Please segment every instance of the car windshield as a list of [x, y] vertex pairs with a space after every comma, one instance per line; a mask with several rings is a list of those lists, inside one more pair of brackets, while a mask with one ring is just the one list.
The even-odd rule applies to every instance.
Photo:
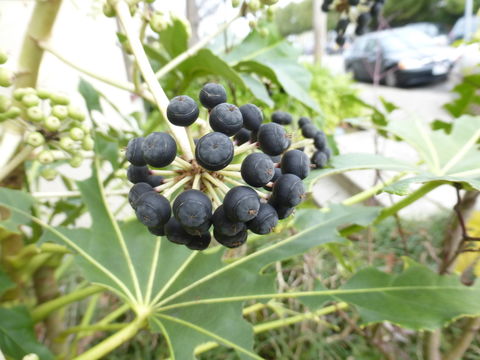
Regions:
[[380, 39], [381, 47], [387, 52], [395, 52], [408, 51], [414, 49], [420, 49], [425, 47], [434, 46], [435, 44], [432, 39], [432, 38], [421, 32], [417, 31], [399, 31], [397, 32], [393, 32], [387, 36]]

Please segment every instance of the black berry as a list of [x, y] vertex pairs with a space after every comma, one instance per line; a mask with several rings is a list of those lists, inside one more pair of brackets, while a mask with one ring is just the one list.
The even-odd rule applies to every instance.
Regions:
[[127, 177], [129, 181], [135, 184], [137, 183], [144, 182], [148, 182], [147, 180], [150, 175], [150, 171], [148, 167], [146, 166], [140, 166], [130, 165], [127, 170]]
[[265, 185], [270, 182], [274, 175], [274, 164], [269, 156], [261, 153], [252, 153], [247, 156], [243, 161], [241, 167], [241, 174], [244, 181], [249, 185], [255, 187], [261, 187]]
[[207, 170], [216, 171], [223, 169], [232, 161], [234, 154], [234, 147], [232, 142], [229, 137], [222, 133], [218, 132], [213, 132], [203, 136], [198, 142], [195, 151], [195, 158], [200, 165]]
[[248, 229], [254, 233], [263, 235], [270, 233], [277, 224], [279, 219], [276, 211], [274, 207], [267, 203], [261, 203], [257, 216], [252, 220], [247, 223]]
[[202, 105], [208, 109], [213, 109], [217, 105], [221, 103], [225, 103], [227, 100], [227, 95], [225, 89], [222, 85], [215, 83], [207, 83], [201, 90], [199, 95], [199, 99]]
[[191, 125], [195, 122], [198, 117], [199, 113], [199, 109], [197, 103], [193, 99], [188, 96], [184, 95], [174, 97], [170, 102], [167, 108], [167, 117], [170, 122], [175, 125], [180, 126], [186, 127]]
[[148, 227], [157, 227], [161, 225], [166, 223], [170, 219], [171, 213], [171, 209], [169, 201], [163, 196], [155, 192], [145, 192], [136, 202], [136, 213], [138, 220]]
[[130, 190], [128, 196], [128, 200], [132, 208], [135, 209], [137, 208], [137, 201], [144, 193], [148, 192], [152, 192], [154, 191], [152, 187], [152, 186], [147, 183], [145, 183], [139, 182], [141, 183], [136, 183]]
[[155, 227], [148, 227], [148, 231], [152, 234], [156, 236], [164, 236], [165, 234], [165, 225], [162, 224], [162, 225]]
[[305, 195], [305, 189], [302, 180], [298, 176], [291, 174], [282, 174], [274, 184], [272, 192], [272, 200], [276, 202], [277, 204], [289, 207], [293, 207], [297, 205], [304, 199]]
[[260, 201], [258, 195], [252, 188], [244, 186], [238, 186], [229, 190], [224, 199], [224, 207], [225, 213], [229, 220], [235, 222], [246, 222], [253, 219], [257, 215], [260, 205]]
[[161, 185], [162, 183], [163, 185], [164, 180], [163, 176], [157, 175], [149, 175], [146, 179], [145, 183], [146, 182], [153, 187], [156, 187]]
[[300, 117], [298, 121], [298, 124], [300, 128], [307, 124], [311, 123], [311, 120], [309, 118], [305, 117]]
[[315, 165], [317, 169], [321, 169], [325, 167], [328, 163], [329, 159], [327, 154], [323, 151], [317, 150], [313, 155], [311, 159], [312, 164], [314, 164]]
[[282, 154], [290, 145], [290, 141], [283, 127], [275, 123], [268, 123], [262, 125], [259, 130], [258, 135], [258, 140], [260, 148], [265, 154], [273, 156]]
[[242, 114], [244, 127], [249, 130], [254, 131], [258, 130], [263, 121], [263, 116], [261, 111], [256, 105], [252, 104], [247, 104], [240, 106], [239, 110]]
[[241, 113], [239, 109], [234, 105], [226, 103], [221, 103], [213, 108], [210, 114], [209, 121], [211, 128], [215, 131], [223, 133], [229, 136], [233, 136], [242, 128], [243, 124], [243, 118]]
[[249, 142], [251, 138], [251, 131], [248, 130], [244, 128], [242, 128], [235, 134], [234, 139], [236, 143], [238, 146], [243, 144]]
[[317, 150], [322, 150], [325, 148], [326, 144], [326, 137], [324, 132], [322, 131], [318, 131], [314, 136], [313, 138], [314, 142], [314, 146], [315, 146]]
[[206, 232], [202, 234], [197, 236], [193, 236], [189, 242], [186, 245], [189, 249], [194, 250], [199, 250], [197, 251], [205, 250], [209, 245], [211, 241], [211, 236], [209, 232]]
[[312, 124], [306, 124], [301, 128], [302, 134], [305, 138], [314, 138], [314, 136], [320, 131]]
[[177, 150], [176, 143], [172, 136], [166, 133], [162, 132], [153, 132], [147, 136], [143, 142], [142, 147], [143, 155], [146, 162], [150, 165], [156, 167], [164, 167], [172, 163], [176, 156]]
[[233, 236], [237, 234], [241, 231], [246, 230], [246, 225], [242, 222], [233, 222], [229, 220], [225, 213], [223, 204], [215, 210], [215, 211], [212, 217], [212, 223], [216, 231], [220, 234], [227, 236]]
[[138, 138], [134, 138], [130, 140], [127, 146], [126, 153], [126, 159], [133, 165], [138, 166], [142, 166], [146, 165], [146, 163], [143, 156], [142, 145], [144, 140], [143, 136]]
[[209, 221], [212, 215], [212, 204], [210, 199], [202, 192], [198, 190], [191, 189], [183, 192], [176, 198], [173, 204], [173, 213], [175, 217], [184, 227], [197, 228]]
[[246, 242], [248, 235], [247, 231], [241, 231], [235, 235], [233, 236], [228, 236], [221, 234], [220, 234], [215, 228], [213, 233], [216, 240], [221, 244], [226, 247], [231, 248], [236, 248], [241, 246]]
[[175, 217], [171, 217], [169, 221], [166, 224], [164, 228], [165, 234], [168, 240], [172, 242], [177, 244], [181, 244], [185, 245], [192, 241], [193, 236], [187, 233], [182, 226]]
[[291, 115], [291, 114], [288, 113], [283, 111], [276, 111], [272, 113], [271, 118], [272, 122], [282, 125], [288, 125], [292, 123], [293, 119]]
[[[270, 181], [271, 183], [275, 183], [275, 182], [282, 174], [281, 168], [275, 167], [274, 171], [274, 175], [272, 179]], [[263, 188], [268, 191], [272, 191], [273, 189], [273, 185], [269, 186], [264, 186]]]
[[310, 171], [310, 160], [307, 155], [303, 152], [299, 150], [294, 149], [286, 152], [283, 156], [281, 163], [281, 170], [283, 174], [293, 174], [297, 176], [301, 179], [305, 179], [308, 175]]

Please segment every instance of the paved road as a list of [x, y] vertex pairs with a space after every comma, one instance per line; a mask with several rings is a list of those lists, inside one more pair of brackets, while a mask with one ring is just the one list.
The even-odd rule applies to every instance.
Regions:
[[[458, 81], [459, 75], [454, 71], [448, 80], [443, 82], [408, 88], [394, 88], [381, 85], [377, 86], [366, 83], [356, 83], [360, 90], [362, 99], [373, 105], [378, 105], [380, 97], [382, 97], [398, 106], [402, 111], [396, 116], [418, 116], [427, 121], [432, 121], [436, 119], [441, 119], [448, 120], [449, 116], [442, 107], [445, 103], [449, 102], [455, 96], [450, 92]], [[344, 73], [343, 63], [343, 59], [341, 55], [334, 55], [325, 57], [323, 64], [336, 73]]]

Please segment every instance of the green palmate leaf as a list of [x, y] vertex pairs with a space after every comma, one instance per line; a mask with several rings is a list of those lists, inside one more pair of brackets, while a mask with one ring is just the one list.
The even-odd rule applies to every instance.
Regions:
[[324, 177], [336, 174], [357, 170], [368, 170], [373, 169], [397, 171], [401, 172], [404, 171], [410, 171], [414, 172], [418, 170], [415, 166], [403, 161], [375, 154], [359, 153], [352, 153], [333, 157], [331, 161], [331, 168], [312, 171], [310, 175], [306, 180], [306, 182], [311, 189], [318, 180]]
[[34, 326], [26, 308], [22, 307], [16, 307], [14, 308], [0, 308], [0, 350], [8, 357], [15, 359], [21, 359], [26, 355], [30, 353], [34, 353], [38, 355], [40, 359], [45, 360], [55, 359], [54, 358], [47, 348], [40, 344], [36, 339], [33, 326]]
[[264, 76], [277, 83], [284, 89], [286, 93], [293, 97], [300, 102], [317, 112], [320, 112], [318, 105], [310, 96], [308, 92], [312, 80], [312, 76], [310, 72], [298, 63], [298, 52], [289, 44], [285, 41], [281, 40], [273, 40], [269, 38], [263, 38], [256, 32], [252, 32], [244, 41], [225, 56], [225, 60], [238, 71], [248, 73], [255, 73], [261, 76]]
[[461, 115], [470, 113], [472, 105], [480, 105], [480, 97], [478, 94], [478, 89], [480, 86], [480, 74], [472, 74], [474, 75], [465, 76], [460, 84], [456, 85], [453, 91], [457, 93], [458, 97], [450, 103], [443, 106], [448, 111], [449, 111], [452, 116], [456, 117], [460, 117]]
[[[356, 274], [343, 286], [339, 290], [328, 291], [319, 285], [319, 292], [328, 295], [324, 300], [340, 300], [356, 306], [360, 313], [364, 323], [375, 323], [385, 321], [389, 321], [403, 327], [415, 330], [434, 330], [459, 317], [466, 316], [478, 316], [480, 312], [480, 284], [471, 287], [463, 286], [458, 276], [441, 276], [424, 266], [413, 264], [402, 273], [398, 275], [385, 273], [373, 268], [363, 269]], [[311, 308], [321, 307], [322, 302], [318, 302], [316, 297], [305, 297], [301, 300]]]
[[270, 97], [263, 83], [254, 75], [243, 73], [241, 73], [240, 76], [246, 85], [257, 99], [261, 101], [269, 107], [273, 109], [274, 103]]
[[190, 36], [190, 30], [188, 22], [178, 17], [172, 15], [169, 22], [167, 27], [159, 33], [159, 42], [161, 45], [170, 56], [172, 58], [176, 57], [188, 49], [188, 43]]
[[[11, 213], [8, 208], [0, 208], [0, 228], [9, 232], [12, 233], [20, 234], [19, 226], [27, 223], [31, 220], [18, 212]], [[0, 201], [7, 204], [12, 203], [17, 203], [20, 209], [25, 212], [29, 212], [29, 208], [30, 209], [34, 202], [30, 196], [24, 192], [17, 190], [12, 190], [4, 188], [0, 188]]]

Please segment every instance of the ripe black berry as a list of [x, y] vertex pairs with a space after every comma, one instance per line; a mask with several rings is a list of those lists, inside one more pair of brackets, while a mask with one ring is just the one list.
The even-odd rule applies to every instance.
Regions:
[[215, 229], [219, 234], [227, 236], [233, 236], [237, 234], [241, 231], [246, 230], [246, 225], [242, 222], [233, 222], [228, 219], [225, 213], [223, 204], [215, 210], [215, 211], [212, 217], [212, 223]]
[[199, 250], [197, 251], [205, 250], [209, 245], [211, 241], [211, 236], [209, 232], [206, 232], [202, 234], [197, 236], [193, 236], [190, 241], [186, 244], [187, 248], [191, 249], [192, 250]]
[[202, 89], [199, 94], [199, 99], [203, 106], [210, 110], [214, 108], [217, 104], [224, 103], [227, 101], [227, 95], [225, 89], [222, 85], [215, 83], [207, 83]]
[[305, 138], [314, 138], [314, 137], [318, 132], [319, 130], [312, 124], [306, 124], [301, 128], [302, 134]]
[[161, 225], [166, 223], [170, 219], [171, 213], [171, 209], [169, 201], [163, 196], [155, 192], [145, 192], [136, 202], [136, 213], [138, 220], [148, 227], [157, 227]]
[[246, 242], [248, 235], [247, 231], [241, 231], [235, 235], [233, 236], [228, 236], [221, 234], [220, 234], [215, 228], [213, 233], [216, 240], [221, 244], [226, 247], [231, 248], [236, 248], [242, 245]]
[[283, 127], [275, 123], [268, 123], [262, 125], [259, 130], [258, 135], [258, 139], [259, 145], [262, 151], [266, 154], [272, 156], [279, 155], [285, 151], [288, 147], [290, 145], [290, 141]]
[[280, 205], [291, 207], [298, 205], [305, 197], [305, 189], [302, 180], [298, 176], [291, 174], [284, 174], [278, 178], [273, 187], [272, 194], [272, 201]]
[[195, 151], [195, 158], [200, 165], [207, 170], [216, 171], [223, 169], [232, 161], [234, 154], [234, 147], [232, 142], [229, 137], [222, 133], [218, 132], [213, 132], [203, 136], [198, 142]]
[[295, 209], [294, 207], [290, 207], [279, 205], [275, 207], [279, 220], [284, 219], [288, 217], [294, 213]]
[[254, 131], [258, 130], [263, 121], [263, 116], [261, 111], [256, 105], [252, 104], [247, 104], [240, 106], [239, 110], [242, 114], [244, 127], [249, 130]]
[[257, 216], [251, 221], [247, 222], [247, 226], [249, 230], [250, 230], [254, 233], [263, 235], [270, 233], [277, 224], [279, 219], [276, 211], [274, 207], [273, 207], [267, 203], [261, 203]]
[[261, 153], [252, 153], [245, 158], [242, 163], [241, 168], [241, 174], [244, 181], [249, 185], [255, 187], [261, 187], [265, 185], [270, 182], [274, 175], [274, 164], [269, 156]]
[[165, 226], [163, 223], [162, 225], [155, 227], [148, 227], [148, 231], [152, 234], [156, 236], [164, 236], [165, 234]]
[[163, 185], [164, 180], [163, 176], [157, 175], [149, 175], [146, 179], [145, 183], [146, 182], [153, 187], [156, 187], [161, 185], [162, 183]]
[[137, 208], [137, 201], [144, 193], [148, 192], [152, 192], [154, 191], [152, 187], [152, 186], [147, 183], [138, 182], [130, 190], [128, 196], [128, 200], [132, 208], [135, 209]]
[[150, 171], [148, 167], [146, 166], [140, 166], [130, 165], [127, 170], [127, 177], [129, 181], [135, 184], [137, 183], [144, 182], [148, 182], [147, 180], [150, 175]]
[[224, 211], [229, 220], [236, 222], [246, 222], [253, 219], [257, 215], [260, 205], [260, 201], [258, 195], [252, 188], [244, 186], [238, 186], [230, 189], [224, 198]]
[[305, 117], [300, 117], [299, 121], [298, 119], [298, 124], [300, 128], [307, 124], [311, 123], [311, 120], [309, 118]]
[[172, 163], [176, 156], [177, 150], [176, 143], [172, 136], [166, 133], [162, 132], [153, 132], [147, 136], [143, 142], [142, 147], [143, 155], [146, 162], [150, 165], [156, 167], [164, 167]]
[[171, 217], [169, 221], [166, 224], [164, 228], [165, 234], [168, 240], [172, 242], [177, 244], [181, 244], [185, 245], [192, 241], [193, 236], [187, 233], [183, 228], [178, 220], [175, 219], [175, 217]]
[[[272, 179], [270, 181], [271, 183], [275, 183], [275, 182], [282, 174], [281, 168], [275, 167], [274, 171], [274, 175]], [[271, 186], [264, 186], [263, 188], [268, 191], [272, 191], [273, 189], [273, 185], [269, 185]]]
[[252, 130], [251, 133], [250, 140], [253, 144], [254, 143], [258, 141], [258, 130]]
[[212, 204], [210, 199], [202, 192], [198, 190], [191, 189], [183, 192], [176, 198], [173, 204], [173, 213], [175, 217], [184, 227], [197, 228], [209, 221], [212, 215]]
[[238, 146], [243, 144], [249, 142], [251, 137], [251, 131], [248, 130], [244, 128], [242, 128], [235, 134], [234, 139], [236, 143]]
[[138, 166], [142, 166], [146, 165], [146, 163], [143, 156], [142, 145], [142, 144], [144, 140], [143, 136], [138, 138], [134, 138], [130, 140], [127, 146], [126, 155], [126, 159], [133, 165]]
[[299, 150], [294, 149], [286, 152], [283, 157], [281, 163], [281, 170], [283, 174], [293, 174], [297, 176], [301, 179], [305, 179], [308, 175], [310, 171], [310, 160], [307, 155], [303, 152]]
[[188, 96], [184, 95], [174, 97], [170, 102], [167, 108], [167, 117], [170, 122], [175, 125], [180, 126], [186, 127], [191, 125], [195, 122], [198, 117], [199, 113], [199, 109], [197, 103], [193, 99]]
[[189, 235], [200, 236], [209, 231], [210, 228], [212, 223], [211, 224], [211, 219], [209, 219], [203, 223], [199, 225], [194, 227], [190, 227], [184, 226], [183, 227], [187, 233], [191, 234]]
[[317, 150], [322, 150], [325, 148], [326, 144], [326, 137], [324, 132], [322, 131], [318, 131], [313, 138], [314, 142], [314, 146], [315, 146]]
[[321, 169], [325, 167], [327, 164], [329, 159], [327, 154], [324, 151], [318, 150], [313, 155], [311, 159], [312, 164], [314, 164], [315, 165], [317, 169]]
[[215, 131], [223, 133], [229, 136], [233, 136], [242, 128], [243, 124], [243, 118], [241, 113], [239, 109], [234, 105], [226, 103], [221, 103], [213, 108], [210, 114], [209, 121], [211, 128]]
[[272, 113], [271, 118], [272, 122], [282, 125], [288, 125], [292, 123], [293, 119], [291, 115], [291, 114], [288, 113], [283, 111], [276, 111]]

